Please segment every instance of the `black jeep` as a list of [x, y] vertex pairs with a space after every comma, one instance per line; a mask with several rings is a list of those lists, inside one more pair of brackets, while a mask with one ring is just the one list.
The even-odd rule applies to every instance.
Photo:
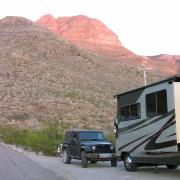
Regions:
[[113, 145], [105, 140], [105, 138], [102, 132], [101, 131], [87, 130], [83, 130], [79, 131], [67, 131], [65, 135], [65, 140], [63, 144], [62, 151], [63, 149], [63, 161], [66, 165], [71, 163], [71, 159], [76, 159], [81, 160], [81, 164], [83, 168], [88, 167], [88, 160], [92, 163], [96, 163], [98, 161], [111, 161], [111, 166], [113, 167], [117, 166], [117, 161], [115, 155], [115, 149]]

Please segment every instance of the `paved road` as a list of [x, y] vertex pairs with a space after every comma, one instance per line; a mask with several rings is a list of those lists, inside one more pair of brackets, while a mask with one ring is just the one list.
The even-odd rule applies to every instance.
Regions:
[[61, 175], [55, 174], [57, 173], [51, 171], [44, 168], [39, 164], [38, 164], [30, 159], [22, 153], [15, 151], [12, 148], [6, 147], [0, 144], [0, 180], [63, 180], [65, 179], [59, 176]]

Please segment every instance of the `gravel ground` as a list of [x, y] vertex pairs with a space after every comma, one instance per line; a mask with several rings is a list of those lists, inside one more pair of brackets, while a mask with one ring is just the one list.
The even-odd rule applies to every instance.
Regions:
[[119, 162], [117, 167], [111, 167], [110, 163], [108, 162], [99, 162], [96, 164], [90, 164], [88, 168], [81, 168], [80, 161], [74, 160], [72, 160], [72, 164], [66, 165], [62, 163], [62, 159], [57, 157], [48, 157], [32, 155], [29, 154], [28, 157], [44, 167], [62, 176], [66, 179], [71, 180], [110, 180], [111, 178], [114, 180], [120, 180], [118, 179], [125, 180], [133, 180], [139, 180], [143, 179], [150, 180], [165, 180], [180, 179], [180, 167], [176, 170], [170, 170], [168, 169], [164, 166], [160, 166], [158, 169], [158, 173], [155, 172], [155, 168], [153, 167], [143, 167], [139, 168], [137, 172], [127, 172], [124, 168], [123, 162]]
[[[66, 165], [62, 163], [62, 159], [59, 157], [51, 157], [39, 155], [36, 155], [35, 153], [24, 151], [21, 149], [17, 148], [14, 146], [9, 146], [5, 148], [7, 148], [12, 149], [10, 150], [16, 151], [23, 156], [27, 157], [30, 161], [34, 161], [34, 163], [40, 165], [41, 168], [44, 169], [60, 178], [61, 177], [62, 177], [67, 180], [110, 180], [111, 178], [114, 180], [120, 180], [118, 179], [125, 180], [140, 180], [144, 179], [149, 180], [169, 180], [180, 179], [180, 166], [178, 169], [174, 170], [170, 170], [168, 169], [164, 166], [159, 166], [158, 171], [159, 172], [155, 172], [155, 168], [153, 167], [144, 167], [138, 168], [138, 172], [127, 172], [124, 168], [123, 162], [119, 162], [117, 167], [111, 167], [110, 162], [99, 162], [96, 164], [89, 164], [89, 168], [81, 168], [81, 166], [80, 161], [76, 160], [72, 160], [72, 164]], [[6, 146], [8, 145], [3, 145]], [[5, 180], [7, 179], [2, 179]]]

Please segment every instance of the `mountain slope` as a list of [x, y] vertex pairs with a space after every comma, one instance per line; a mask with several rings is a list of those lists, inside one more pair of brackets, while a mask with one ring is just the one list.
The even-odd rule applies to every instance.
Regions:
[[[143, 85], [142, 72], [130, 66], [124, 65], [117, 61], [107, 60], [96, 54], [92, 54], [82, 50], [51, 32], [45, 28], [38, 26], [32, 22], [21, 17], [7, 17], [0, 20], [0, 82], [0, 123], [16, 123], [22, 126], [26, 126], [36, 128], [40, 126], [40, 122], [45, 121], [62, 121], [70, 124], [71, 128], [94, 128], [106, 130], [111, 130], [113, 126], [113, 119], [116, 113], [115, 103], [112, 96], [123, 91], [135, 88]], [[154, 79], [149, 74], [149, 82], [158, 79]]]

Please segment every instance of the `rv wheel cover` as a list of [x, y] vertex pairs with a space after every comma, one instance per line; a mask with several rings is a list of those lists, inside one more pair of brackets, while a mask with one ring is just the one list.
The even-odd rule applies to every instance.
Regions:
[[131, 156], [128, 154], [129, 155], [125, 155], [124, 160], [124, 165], [127, 171], [134, 172], [137, 170], [137, 164], [135, 164], [132, 160]]

